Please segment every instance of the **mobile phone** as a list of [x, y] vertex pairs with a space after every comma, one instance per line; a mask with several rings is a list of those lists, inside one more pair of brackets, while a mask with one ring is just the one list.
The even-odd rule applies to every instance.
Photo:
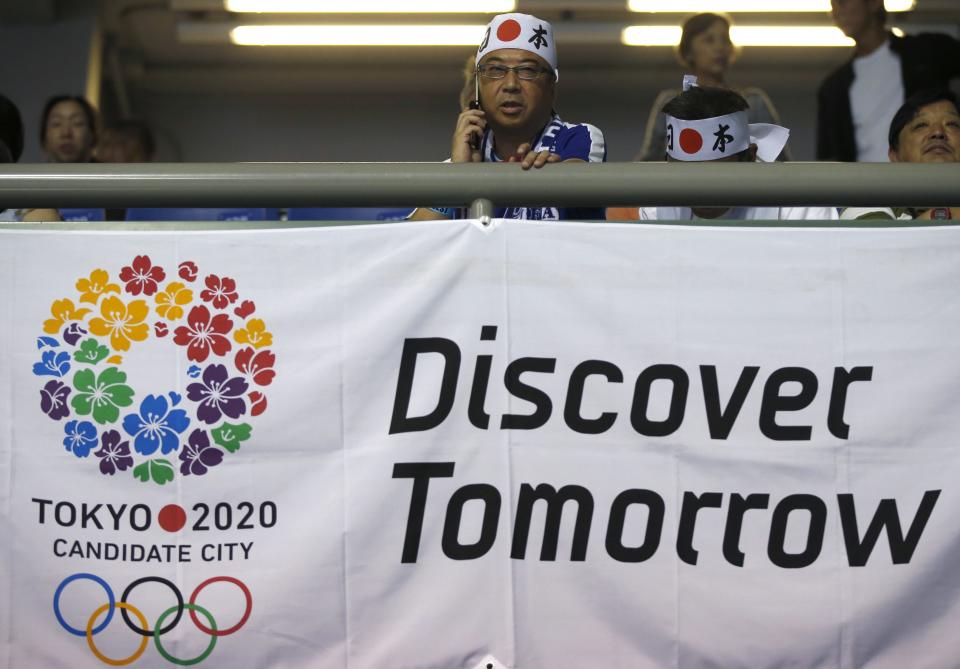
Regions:
[[[474, 150], [481, 150], [481, 138], [475, 135], [470, 139], [470, 147]], [[479, 101], [475, 99], [469, 102], [469, 109], [474, 110], [480, 109], [480, 105]]]

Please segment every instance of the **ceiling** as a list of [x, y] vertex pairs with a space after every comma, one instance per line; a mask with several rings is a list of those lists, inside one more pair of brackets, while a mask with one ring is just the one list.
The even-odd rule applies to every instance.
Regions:
[[56, 4], [53, 0], [1, 0], [0, 5], [0, 24], [6, 25], [27, 24], [40, 24], [52, 21], [57, 17]]
[[[240, 19], [222, 10], [222, 0], [103, 0], [86, 3], [81, 0], [0, 0], [0, 20], [41, 22], [85, 4], [95, 6], [101, 17], [107, 54], [105, 78], [120, 76], [126, 87], [159, 90], [241, 91], [252, 86], [261, 91], [296, 92], [306, 87], [335, 86], [342, 90], [424, 90], [457, 81], [464, 61], [473, 49], [462, 47], [366, 47], [244, 47], [227, 44], [184, 44], [177, 26], [223, 25]], [[619, 43], [619, 30], [626, 25], [680, 21], [682, 16], [639, 14], [626, 11], [625, 0], [520, 0], [518, 11], [533, 13], [554, 23], [561, 48], [561, 66], [565, 73], [601, 76], [628, 75], [642, 80], [644, 72], [675, 66], [671, 49], [625, 47]], [[792, 68], [820, 71], [844, 57], [843, 50], [754, 48], [744, 52], [737, 68]], [[909, 31], [955, 29], [960, 25], [960, 0], [918, 0], [918, 9], [906, 15], [897, 15], [892, 21]], [[830, 24], [829, 15], [777, 15], [777, 22]], [[429, 16], [434, 22], [483, 23], [490, 19], [484, 15]], [[385, 21], [383, 16], [341, 15], [325, 17], [330, 22]], [[320, 22], [324, 16], [283, 15], [282, 22]], [[736, 21], [742, 24], [764, 22], [763, 16], [737, 14]], [[425, 22], [425, 16], [406, 17], [390, 16], [390, 22]], [[270, 22], [269, 16], [244, 15], [244, 22]]]

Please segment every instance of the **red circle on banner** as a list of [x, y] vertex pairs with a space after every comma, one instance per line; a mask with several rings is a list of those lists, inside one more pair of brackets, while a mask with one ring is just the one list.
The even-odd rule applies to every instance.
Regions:
[[688, 154], [695, 154], [700, 151], [703, 145], [703, 139], [699, 132], [690, 128], [686, 128], [680, 133], [679, 142], [681, 149]]
[[498, 39], [503, 42], [509, 42], [517, 39], [520, 35], [522, 30], [520, 24], [515, 20], [510, 19], [505, 21], [498, 27], [497, 34]]
[[185, 510], [177, 504], [170, 504], [163, 507], [160, 511], [157, 519], [160, 527], [168, 532], [176, 532], [183, 528], [186, 523], [187, 517]]

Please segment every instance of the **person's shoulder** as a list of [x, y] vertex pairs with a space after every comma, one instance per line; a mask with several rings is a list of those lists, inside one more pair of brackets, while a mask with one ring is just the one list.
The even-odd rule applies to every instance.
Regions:
[[780, 220], [839, 220], [839, 214], [835, 207], [780, 207]]
[[606, 145], [603, 133], [597, 126], [584, 122], [565, 122], [556, 117], [555, 122], [560, 123], [561, 127], [557, 132], [554, 145], [557, 152], [565, 159], [576, 158], [591, 162], [603, 162], [606, 158]]
[[658, 207], [639, 207], [639, 220], [674, 221], [686, 221], [693, 220], [692, 210], [688, 207], [671, 207], [662, 206]]
[[925, 46], [931, 47], [938, 46], [945, 44], [955, 44], [959, 41], [954, 37], [946, 33], [932, 32], [922, 32], [924, 33], [898, 35], [890, 34], [890, 48], [896, 50], [906, 48], [915, 48]]
[[890, 35], [890, 48], [894, 53], [911, 57], [918, 57], [926, 59], [932, 59], [947, 57], [947, 53], [954, 53], [960, 45], [960, 41], [949, 34], [927, 32], [912, 35], [908, 34], [902, 36]]
[[656, 113], [659, 113], [665, 104], [682, 93], [681, 89], [670, 88], [672, 89], [664, 89], [660, 91], [654, 101], [653, 108]]
[[772, 111], [774, 107], [772, 100], [764, 90], [758, 87], [748, 86], [749, 87], [738, 88], [737, 90], [750, 106], [751, 110], [764, 107]]
[[558, 133], [575, 133], [577, 132], [591, 134], [598, 133], [602, 138], [602, 131], [596, 126], [590, 123], [584, 122], [573, 122], [559, 121], [562, 127]]
[[844, 208], [840, 214], [840, 220], [859, 220], [863, 221], [876, 220], [911, 220], [912, 218], [905, 208], [897, 208], [876, 206], [874, 207], [850, 207]]
[[748, 103], [752, 101], [765, 101], [769, 100], [768, 94], [761, 88], [753, 86], [748, 86], [744, 87], [738, 87], [736, 90]]

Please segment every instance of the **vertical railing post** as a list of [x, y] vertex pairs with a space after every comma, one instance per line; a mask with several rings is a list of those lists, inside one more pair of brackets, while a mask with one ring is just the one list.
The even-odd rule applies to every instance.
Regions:
[[485, 225], [489, 225], [495, 211], [493, 203], [489, 199], [479, 198], [472, 201], [469, 207], [469, 218], [478, 219]]

